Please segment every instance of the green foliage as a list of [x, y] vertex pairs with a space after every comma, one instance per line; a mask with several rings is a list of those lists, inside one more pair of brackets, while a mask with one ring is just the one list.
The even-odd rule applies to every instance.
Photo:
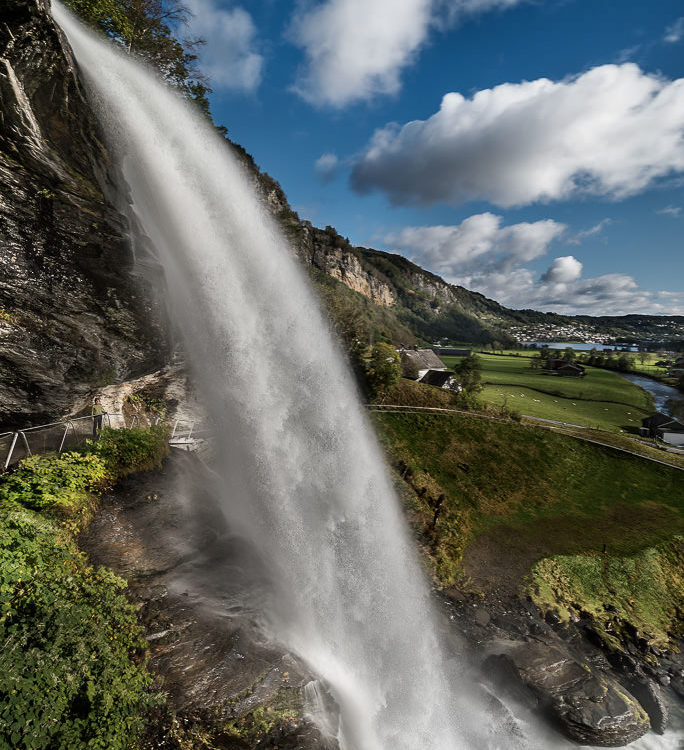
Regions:
[[137, 428], [119, 430], [105, 427], [101, 432], [99, 440], [90, 442], [86, 449], [89, 454], [102, 460], [108, 468], [115, 480], [133, 473], [152, 470], [160, 468], [162, 460], [168, 453], [168, 436], [166, 426], [158, 425], [147, 429]]
[[684, 538], [679, 537], [670, 542], [642, 550], [632, 556], [590, 555], [557, 556], [541, 560], [533, 567], [529, 592], [542, 609], [556, 609], [566, 619], [580, 611], [590, 614], [605, 640], [617, 646], [623, 625], [628, 622], [650, 642], [662, 646], [669, 645], [669, 633], [681, 633], [684, 626], [679, 615], [684, 609]]
[[383, 343], [379, 343], [371, 347], [370, 356], [366, 365], [366, 377], [373, 396], [377, 398], [393, 387], [401, 376], [401, 365], [400, 356], [393, 346]]
[[471, 353], [468, 357], [464, 357], [458, 364], [455, 369], [457, 378], [465, 394], [472, 395], [478, 393], [482, 390], [482, 368], [479, 357]]
[[127, 584], [105, 569], [93, 569], [69, 539], [68, 532], [80, 529], [91, 513], [97, 493], [116, 479], [130, 473], [158, 467], [168, 450], [166, 428], [156, 427], [149, 430], [103, 430], [99, 441], [87, 444], [83, 451], [25, 458], [18, 469], [0, 479], [0, 643], [0, 750], [89, 750], [95, 748], [114, 750], [129, 748], [143, 726], [140, 716], [155, 700], [148, 691], [151, 679], [140, 662], [144, 646], [134, 611], [121, 592]]
[[84, 750], [94, 748], [117, 750], [129, 747], [141, 728], [140, 714], [151, 704], [150, 678], [145, 669], [130, 658], [142, 655], [144, 645], [134, 611], [121, 592], [127, 584], [106, 570], [90, 568], [73, 545], [63, 539], [54, 524], [29, 510], [7, 510], [0, 521], [0, 595], [2, 608], [0, 619], [0, 746], [4, 750]]
[[207, 95], [211, 92], [196, 65], [197, 56], [193, 50], [202, 42], [180, 39], [178, 34], [188, 19], [189, 11], [180, 0], [65, 0], [71, 9], [87, 23], [105, 34], [127, 52], [139, 56], [158, 71], [162, 78], [193, 102], [211, 119]]
[[112, 476], [104, 460], [96, 455], [71, 452], [59, 455], [51, 454], [31, 457], [23, 460], [19, 469], [7, 475], [0, 483], [0, 505], [6, 508], [17, 504], [35, 510], [52, 512], [62, 517], [69, 517], [78, 521], [87, 516], [92, 508], [93, 502], [93, 492], [102, 488]]

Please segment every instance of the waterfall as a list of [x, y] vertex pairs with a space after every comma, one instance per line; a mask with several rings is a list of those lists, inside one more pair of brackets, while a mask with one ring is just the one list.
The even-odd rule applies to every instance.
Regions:
[[305, 276], [230, 149], [202, 115], [157, 81], [153, 74], [83, 27], [56, 2], [52, 13], [68, 37], [121, 170], [133, 212], [164, 269], [170, 311], [206, 407], [214, 420], [224, 508], [232, 527], [258, 550], [272, 578], [263, 615], [268, 635], [300, 656], [330, 688], [342, 712], [338, 738], [344, 750], [511, 750], [512, 740], [493, 731], [485, 712], [440, 644], [429, 590], [371, 428], [360, 403], [351, 374], [331, 336]]

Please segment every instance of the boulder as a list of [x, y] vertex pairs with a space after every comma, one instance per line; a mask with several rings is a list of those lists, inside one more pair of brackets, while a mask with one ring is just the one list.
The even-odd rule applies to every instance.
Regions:
[[650, 720], [653, 731], [659, 734], [664, 734], [669, 718], [669, 708], [665, 697], [660, 687], [651, 680], [643, 679], [645, 680], [633, 680], [628, 685], [630, 693], [635, 696], [648, 715]]
[[509, 642], [500, 645], [496, 652], [489, 656], [486, 665], [501, 677], [507, 676], [518, 689], [533, 695], [570, 738], [582, 744], [606, 747], [622, 746], [634, 741], [650, 729], [649, 717], [637, 700], [624, 690], [619, 683], [606, 674], [573, 657], [562, 645], [537, 642]]

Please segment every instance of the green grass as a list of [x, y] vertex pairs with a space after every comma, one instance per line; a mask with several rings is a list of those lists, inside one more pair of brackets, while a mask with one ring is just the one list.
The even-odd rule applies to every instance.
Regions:
[[[643, 550], [631, 556], [621, 557], [598, 555], [558, 556], [542, 560], [534, 566], [528, 591], [542, 609], [556, 608], [565, 620], [578, 613], [578, 608], [592, 616], [595, 627], [607, 643], [617, 647], [626, 620], [634, 626], [646, 640], [660, 647], [668, 646], [669, 633], [682, 634], [684, 627], [680, 614], [684, 609], [684, 538], [679, 537], [670, 542]], [[605, 608], [609, 603], [615, 611]]]
[[[525, 357], [486, 355], [479, 355], [482, 366], [482, 381], [485, 387], [479, 397], [485, 402], [506, 407], [527, 415], [616, 432], [636, 432], [641, 425], [641, 419], [653, 412], [653, 401], [650, 395], [614, 372], [586, 366], [586, 374], [583, 378], [563, 377], [543, 374], [543, 371], [530, 369], [530, 359]], [[452, 368], [458, 363], [458, 357], [443, 357], [445, 364]]]
[[[486, 536], [503, 560], [509, 560], [512, 574], [524, 575], [532, 563], [548, 555], [598, 552], [604, 544], [615, 554], [630, 555], [646, 547], [671, 539], [674, 534], [684, 533], [684, 480], [680, 471], [534, 427], [459, 415], [439, 416], [377, 413], [374, 417], [392, 463], [409, 482], [408, 510], [438, 579], [445, 585], [454, 580], [467, 547]], [[434, 531], [431, 527], [439, 495], [446, 496]]]

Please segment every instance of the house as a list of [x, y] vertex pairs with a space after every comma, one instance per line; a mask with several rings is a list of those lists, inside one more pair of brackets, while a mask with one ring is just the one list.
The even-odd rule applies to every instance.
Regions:
[[560, 359], [548, 358], [545, 369], [554, 374], [565, 376], [581, 377], [585, 375], [585, 370], [582, 366]]
[[398, 352], [400, 356], [402, 368], [402, 374], [406, 377], [419, 380], [430, 370], [443, 371], [447, 370], [446, 366], [436, 354], [430, 349], [399, 349]]
[[659, 412], [643, 419], [640, 431], [640, 435], [659, 438], [665, 442], [675, 445], [684, 445], [684, 425], [676, 419], [663, 413]]
[[445, 370], [436, 370], [430, 369], [419, 380], [420, 383], [446, 389], [450, 389], [451, 385], [454, 380], [453, 374]]

